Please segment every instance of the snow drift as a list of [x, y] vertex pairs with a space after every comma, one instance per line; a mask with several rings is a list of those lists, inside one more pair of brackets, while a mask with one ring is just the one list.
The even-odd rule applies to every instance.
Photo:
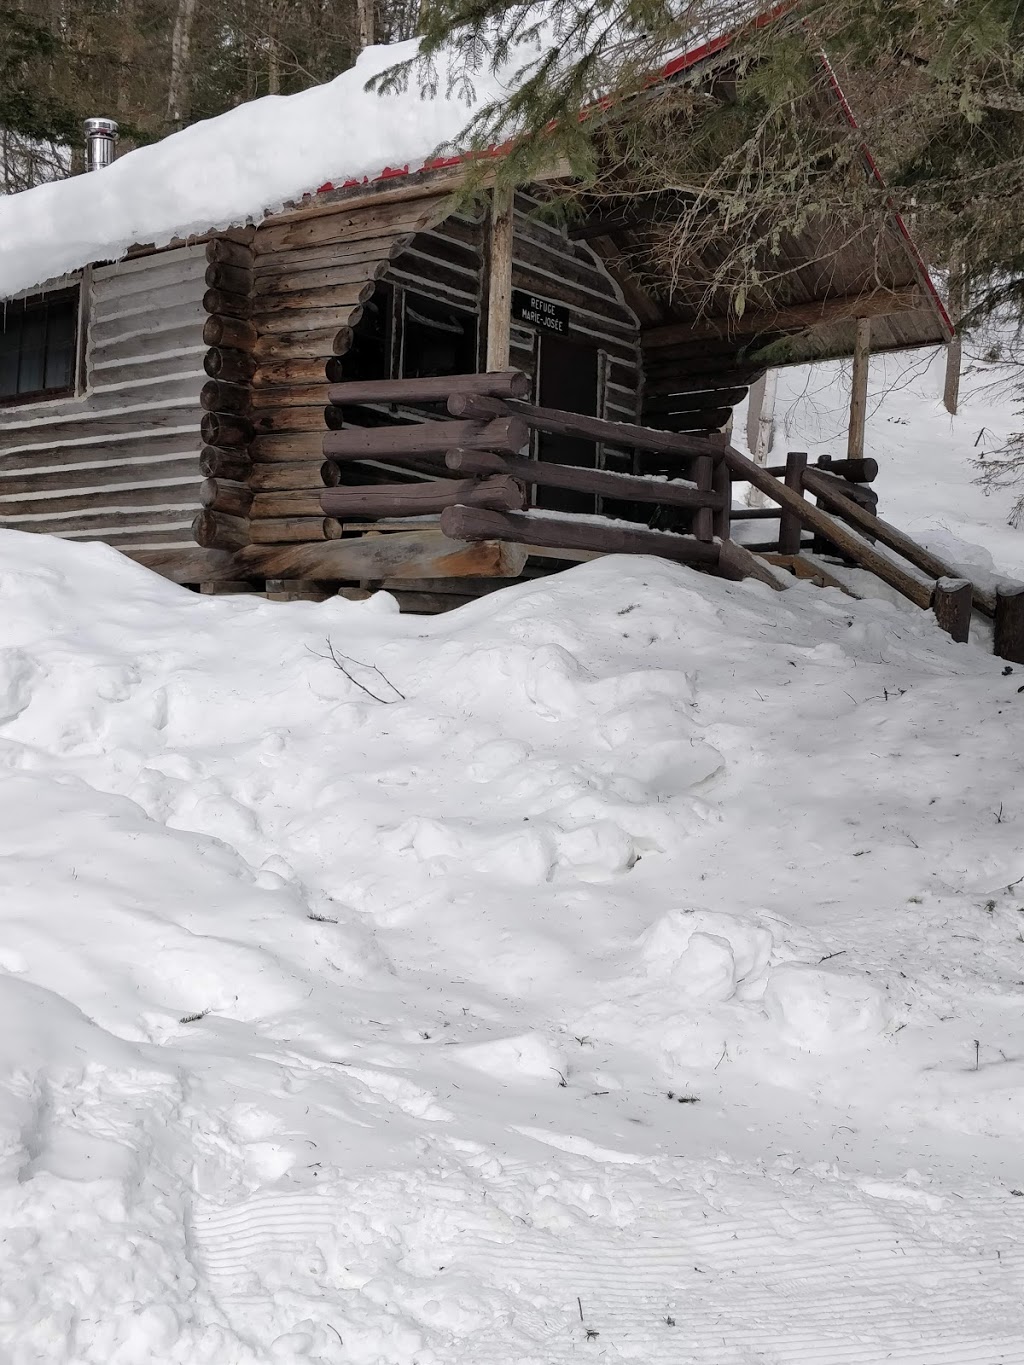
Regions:
[[[925, 617], [799, 585], [784, 593], [715, 581], [658, 561], [610, 559], [498, 594], [441, 619], [400, 617], [391, 598], [280, 606], [252, 598], [201, 598], [152, 577], [106, 548], [0, 534], [0, 883], [0, 1354], [15, 1365], [243, 1365], [264, 1360], [366, 1365], [557, 1365], [590, 1350], [611, 1362], [1021, 1361], [1023, 984], [1020, 752], [1024, 678], [978, 650], [951, 645]], [[325, 658], [328, 638], [357, 683]]]

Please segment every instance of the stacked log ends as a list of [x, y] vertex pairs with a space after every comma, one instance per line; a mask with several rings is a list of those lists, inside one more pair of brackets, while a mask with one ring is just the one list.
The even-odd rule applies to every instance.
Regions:
[[247, 483], [252, 469], [249, 447], [253, 432], [250, 416], [251, 383], [255, 369], [254, 352], [257, 334], [251, 319], [254, 277], [251, 232], [220, 235], [207, 243], [206, 292], [203, 305], [209, 315], [204, 328], [204, 342], [209, 348], [203, 366], [210, 378], [201, 391], [203, 449], [200, 456], [200, 468], [205, 478], [200, 497], [203, 509], [193, 521], [192, 532], [197, 544], [205, 548], [234, 551], [249, 543], [249, 516], [253, 495]]

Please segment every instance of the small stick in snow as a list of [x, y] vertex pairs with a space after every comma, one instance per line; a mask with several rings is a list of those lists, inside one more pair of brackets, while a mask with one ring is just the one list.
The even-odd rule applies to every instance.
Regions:
[[975, 1050], [976, 1050], [975, 1069], [976, 1071], [980, 1069], [980, 1040], [974, 1040]]
[[830, 953], [819, 959], [819, 965], [841, 955], [843, 955], [849, 950], [839, 950], [834, 952]]
[[328, 638], [326, 642], [328, 650], [328, 655], [319, 654], [315, 651], [309, 650], [316, 657], [332, 661], [348, 680], [372, 699], [382, 704], [391, 704], [396, 699], [379, 696], [372, 690], [359, 681], [345, 666], [342, 660], [357, 667], [372, 671], [378, 675], [384, 684], [394, 692], [397, 699], [406, 700], [404, 695], [377, 666], [363, 663], [342, 654], [335, 650], [332, 641]]

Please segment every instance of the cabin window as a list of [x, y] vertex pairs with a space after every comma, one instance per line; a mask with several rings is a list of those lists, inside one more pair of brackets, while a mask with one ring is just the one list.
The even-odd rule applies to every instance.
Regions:
[[366, 381], [392, 378], [391, 366], [393, 303], [393, 289], [388, 285], [378, 283], [370, 300], [364, 305], [361, 319], [355, 331], [351, 348], [344, 357], [343, 370], [346, 379]]
[[407, 378], [471, 374], [477, 370], [477, 318], [474, 314], [414, 293], [406, 293], [404, 297], [404, 318], [401, 375]]
[[0, 402], [14, 402], [47, 395], [69, 394], [75, 392], [79, 291], [74, 289], [0, 303]]

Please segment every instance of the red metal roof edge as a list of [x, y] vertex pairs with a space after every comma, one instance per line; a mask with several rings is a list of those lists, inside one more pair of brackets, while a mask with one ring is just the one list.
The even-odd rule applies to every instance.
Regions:
[[[476, 159], [497, 158], [507, 155], [513, 143], [511, 139], [500, 145], [478, 150], [429, 159], [414, 170], [407, 164], [401, 167], [385, 167], [376, 177], [351, 178], [339, 183], [329, 181], [301, 197], [307, 200], [321, 193], [362, 187], [404, 177], [454, 167]], [[798, 0], [784, 0], [750, 22], [702, 44], [670, 60], [657, 76], [651, 78], [649, 85], [653, 86], [691, 69], [728, 48], [741, 32], [760, 29], [780, 18], [795, 6]], [[610, 101], [599, 100], [581, 112], [580, 119], [586, 118], [591, 109], [605, 109]]]

